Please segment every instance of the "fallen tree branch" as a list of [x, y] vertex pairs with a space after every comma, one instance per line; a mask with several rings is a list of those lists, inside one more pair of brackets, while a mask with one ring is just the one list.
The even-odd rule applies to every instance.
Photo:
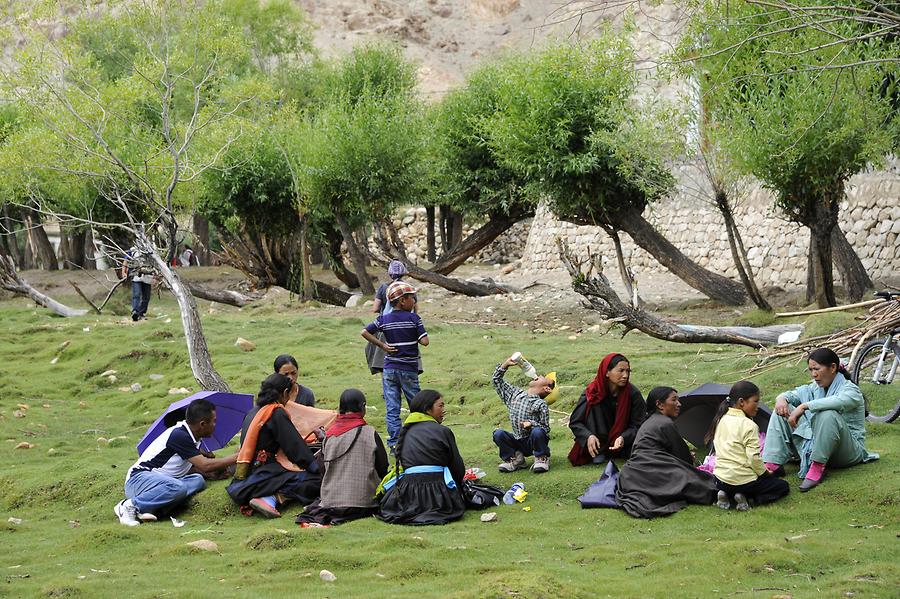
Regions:
[[11, 258], [0, 254], [0, 287], [15, 294], [28, 297], [38, 304], [49, 309], [56, 314], [65, 317], [76, 317], [85, 315], [88, 311], [84, 309], [73, 309], [38, 291], [20, 277]]
[[238, 307], [242, 307], [261, 298], [257, 296], [246, 295], [233, 290], [223, 289], [215, 289], [196, 282], [183, 280], [184, 285], [189, 289], [192, 295], [198, 298], [206, 300]]
[[759, 329], [748, 327], [707, 327], [673, 324], [623, 302], [612, 288], [603, 271], [602, 257], [590, 254], [585, 261], [579, 260], [564, 241], [556, 239], [561, 261], [571, 276], [573, 289], [585, 298], [585, 306], [601, 313], [606, 319], [620, 322], [625, 328], [625, 334], [634, 328], [656, 338], [681, 343], [724, 343], [744, 345], [757, 348], [776, 342], [779, 335], [787, 330], [797, 330], [798, 325]]
[[432, 283], [448, 290], [470, 296], [486, 296], [518, 292], [515, 288], [497, 283], [487, 278], [485, 282], [467, 281], [450, 277], [428, 270], [420, 268], [407, 257], [403, 244], [391, 221], [383, 220], [380, 227], [376, 229], [375, 241], [386, 257], [371, 254], [371, 258], [382, 266], [386, 266], [391, 259], [399, 260], [405, 265], [411, 277], [417, 280]]
[[80, 288], [75, 281], [70, 279], [68, 281], [82, 299], [86, 301], [97, 314], [101, 314], [101, 310], [90, 300]]
[[878, 299], [870, 300], [839, 306], [810, 310], [794, 312], [780, 313], [775, 314], [776, 317], [790, 317], [811, 315], [825, 313], [848, 310], [876, 305], [885, 301], [884, 299], [880, 298]]

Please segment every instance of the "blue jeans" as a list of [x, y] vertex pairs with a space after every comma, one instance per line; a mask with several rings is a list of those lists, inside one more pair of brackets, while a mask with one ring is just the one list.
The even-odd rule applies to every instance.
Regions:
[[182, 478], [176, 478], [154, 471], [137, 471], [125, 482], [125, 495], [140, 512], [161, 515], [180, 504], [193, 495], [203, 490], [206, 484], [202, 474], [190, 474]]
[[402, 392], [408, 403], [420, 390], [417, 371], [411, 371], [395, 369], [385, 369], [382, 373], [382, 384], [386, 410], [386, 421], [388, 432], [388, 446], [395, 447], [402, 425], [400, 417], [400, 397]]
[[512, 458], [516, 451], [520, 451], [526, 456], [534, 455], [537, 457], [549, 457], [550, 453], [549, 444], [549, 438], [544, 428], [535, 426], [531, 428], [529, 436], [518, 439], [510, 432], [500, 429], [496, 429], [493, 434], [493, 441], [498, 446], [501, 459], [508, 460]]
[[136, 281], [132, 281], [132, 313], [140, 317], [145, 316], [148, 308], [151, 296], [151, 284]]

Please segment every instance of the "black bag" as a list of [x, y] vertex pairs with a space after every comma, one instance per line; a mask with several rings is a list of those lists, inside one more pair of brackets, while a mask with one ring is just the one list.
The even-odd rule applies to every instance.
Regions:
[[463, 498], [465, 499], [467, 509], [482, 510], [490, 507], [499, 506], [504, 493], [502, 489], [493, 486], [485, 485], [481, 485], [468, 480], [463, 482], [462, 489]]

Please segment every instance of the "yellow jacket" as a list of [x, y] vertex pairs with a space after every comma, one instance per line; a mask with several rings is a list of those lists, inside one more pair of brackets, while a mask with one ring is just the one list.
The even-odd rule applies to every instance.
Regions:
[[714, 437], [714, 443], [716, 455], [715, 477], [725, 483], [736, 486], [746, 484], [754, 481], [765, 472], [765, 466], [760, 454], [759, 431], [757, 424], [745, 415], [743, 411], [737, 408], [730, 408], [718, 423]]

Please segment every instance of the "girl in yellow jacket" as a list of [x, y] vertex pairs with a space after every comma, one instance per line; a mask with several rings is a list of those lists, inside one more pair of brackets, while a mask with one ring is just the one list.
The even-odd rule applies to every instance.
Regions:
[[726, 399], [721, 404], [709, 430], [713, 440], [716, 456], [714, 474], [718, 490], [716, 506], [729, 510], [733, 501], [738, 512], [749, 510], [751, 501], [758, 505], [772, 502], [788, 494], [789, 486], [787, 482], [772, 475], [766, 468], [761, 456], [758, 425], [753, 420], [759, 408], [760, 396], [759, 388], [750, 381], [739, 381], [733, 385]]

